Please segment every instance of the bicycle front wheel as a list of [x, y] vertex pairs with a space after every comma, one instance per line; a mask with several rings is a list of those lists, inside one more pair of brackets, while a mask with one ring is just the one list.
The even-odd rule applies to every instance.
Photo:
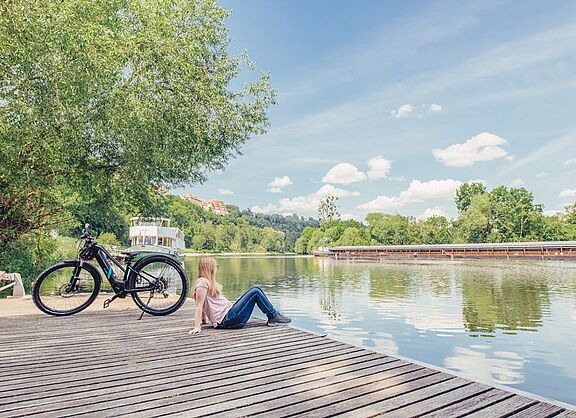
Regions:
[[34, 283], [32, 291], [33, 303], [42, 311], [53, 316], [63, 316], [75, 314], [87, 308], [96, 298], [99, 292], [101, 283], [101, 277], [97, 269], [92, 265], [85, 262], [80, 266], [79, 260], [68, 260], [52, 266], [40, 274]]
[[185, 301], [188, 294], [188, 281], [181, 265], [178, 261], [172, 257], [161, 255], [153, 255], [143, 259], [136, 263], [129, 279], [129, 286], [134, 302], [141, 310], [152, 315], [167, 315], [172, 313], [179, 309]]

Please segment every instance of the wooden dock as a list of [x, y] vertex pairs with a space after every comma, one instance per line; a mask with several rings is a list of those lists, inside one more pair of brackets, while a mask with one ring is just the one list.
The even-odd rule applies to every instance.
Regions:
[[288, 327], [267, 328], [262, 321], [255, 321], [243, 330], [217, 330], [206, 328], [199, 336], [188, 336], [193, 314], [193, 303], [189, 302], [175, 315], [161, 318], [146, 316], [139, 322], [137, 309], [89, 312], [66, 318], [56, 318], [40, 315], [0, 318], [0, 417], [136, 416], [143, 417], [172, 415], [189, 417], [204, 416], [333, 416], [366, 417], [381, 414], [397, 417], [419, 416], [528, 417], [576, 417], [576, 412], [561, 407], [464, 379], [419, 365]]

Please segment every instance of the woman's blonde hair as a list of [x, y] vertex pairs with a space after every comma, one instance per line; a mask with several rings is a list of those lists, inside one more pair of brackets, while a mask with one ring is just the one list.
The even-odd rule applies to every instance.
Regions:
[[216, 269], [217, 265], [215, 259], [211, 257], [201, 257], [199, 261], [198, 268], [198, 277], [203, 277], [209, 280], [209, 290], [210, 294], [214, 297], [220, 294], [222, 290], [222, 285], [216, 281]]

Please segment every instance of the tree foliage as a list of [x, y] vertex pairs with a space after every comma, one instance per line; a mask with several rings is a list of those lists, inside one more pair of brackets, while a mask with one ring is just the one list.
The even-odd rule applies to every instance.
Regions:
[[162, 0], [151, 2], [120, 0], [97, 2], [86, 0], [48, 0], [40, 2], [11, 0], [0, 4], [0, 193], [0, 242], [6, 243], [29, 231], [44, 228], [60, 221], [59, 213], [74, 211], [73, 201], [68, 208], [62, 205], [61, 196], [75, 195], [79, 201], [106, 202], [119, 199], [136, 208], [143, 208], [151, 186], [176, 185], [204, 180], [208, 171], [223, 168], [228, 160], [240, 152], [240, 146], [252, 135], [264, 132], [267, 127], [266, 108], [274, 102], [274, 93], [265, 74], [237, 90], [230, 85], [243, 68], [253, 68], [246, 55], [232, 56], [228, 53], [229, 37], [225, 23], [228, 13], [211, 0]]
[[337, 203], [338, 197], [332, 195], [328, 195], [321, 199], [318, 208], [318, 214], [319, 220], [321, 224], [333, 221], [340, 218], [337, 208]]
[[163, 197], [164, 206], [161, 210], [161, 216], [170, 218], [173, 225], [178, 227], [184, 232], [186, 247], [191, 250], [205, 252], [264, 252], [281, 253], [294, 251], [295, 239], [291, 240], [287, 236], [299, 236], [306, 227], [319, 225], [318, 221], [290, 216], [254, 214], [249, 210], [240, 211], [237, 207], [228, 206], [229, 213], [225, 215], [219, 215], [204, 209], [199, 205], [182, 199], [178, 196], [169, 195]]
[[423, 244], [474, 243], [564, 240], [576, 240], [576, 204], [568, 207], [565, 213], [552, 216], [544, 216], [542, 205], [534, 203], [533, 194], [524, 188], [509, 188], [501, 186], [489, 191], [480, 183], [463, 184], [458, 190], [455, 202], [460, 215], [452, 221], [443, 216], [436, 216], [426, 219], [416, 219], [398, 214], [370, 213], [366, 216], [366, 224], [350, 221], [333, 220], [322, 224], [319, 228], [306, 228], [295, 246], [296, 252], [304, 254], [313, 252], [321, 246], [350, 245], [400, 245]]
[[464, 183], [457, 189], [455, 201], [459, 213], [461, 213], [468, 209], [471, 204], [473, 199], [477, 196], [486, 193], [486, 187], [484, 184], [477, 182], [472, 182], [468, 183]]

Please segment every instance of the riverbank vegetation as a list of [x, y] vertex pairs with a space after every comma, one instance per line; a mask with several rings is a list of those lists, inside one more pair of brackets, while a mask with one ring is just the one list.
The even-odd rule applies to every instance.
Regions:
[[163, 202], [155, 191], [163, 187], [197, 183], [206, 179], [209, 172], [223, 169], [228, 161], [239, 154], [241, 146], [253, 135], [264, 133], [268, 126], [267, 110], [275, 101], [276, 92], [271, 88], [268, 74], [255, 74], [253, 64], [245, 53], [236, 55], [229, 54], [230, 39], [225, 21], [229, 13], [212, 0], [143, 2], [135, 0], [96, 2], [89, 0], [48, 0], [40, 2], [16, 0], [0, 3], [0, 264], [4, 270], [35, 273], [59, 255], [51, 249], [50, 231], [56, 229], [74, 236], [83, 222], [93, 223], [97, 232], [113, 232], [118, 236], [125, 236], [127, 225], [122, 214], [156, 215]]
[[325, 220], [318, 228], [307, 227], [295, 246], [296, 252], [302, 254], [311, 254], [320, 247], [360, 245], [400, 245], [421, 244], [484, 243], [576, 240], [576, 204], [566, 208], [565, 212], [551, 216], [544, 215], [543, 206], [535, 203], [532, 193], [524, 188], [508, 188], [500, 185], [489, 192], [482, 183], [465, 183], [458, 189], [455, 202], [459, 215], [452, 221], [443, 216], [434, 216], [423, 220], [397, 214], [369, 213], [364, 223], [348, 220], [344, 221], [339, 219], [333, 202], [327, 210], [325, 201], [321, 218]]

